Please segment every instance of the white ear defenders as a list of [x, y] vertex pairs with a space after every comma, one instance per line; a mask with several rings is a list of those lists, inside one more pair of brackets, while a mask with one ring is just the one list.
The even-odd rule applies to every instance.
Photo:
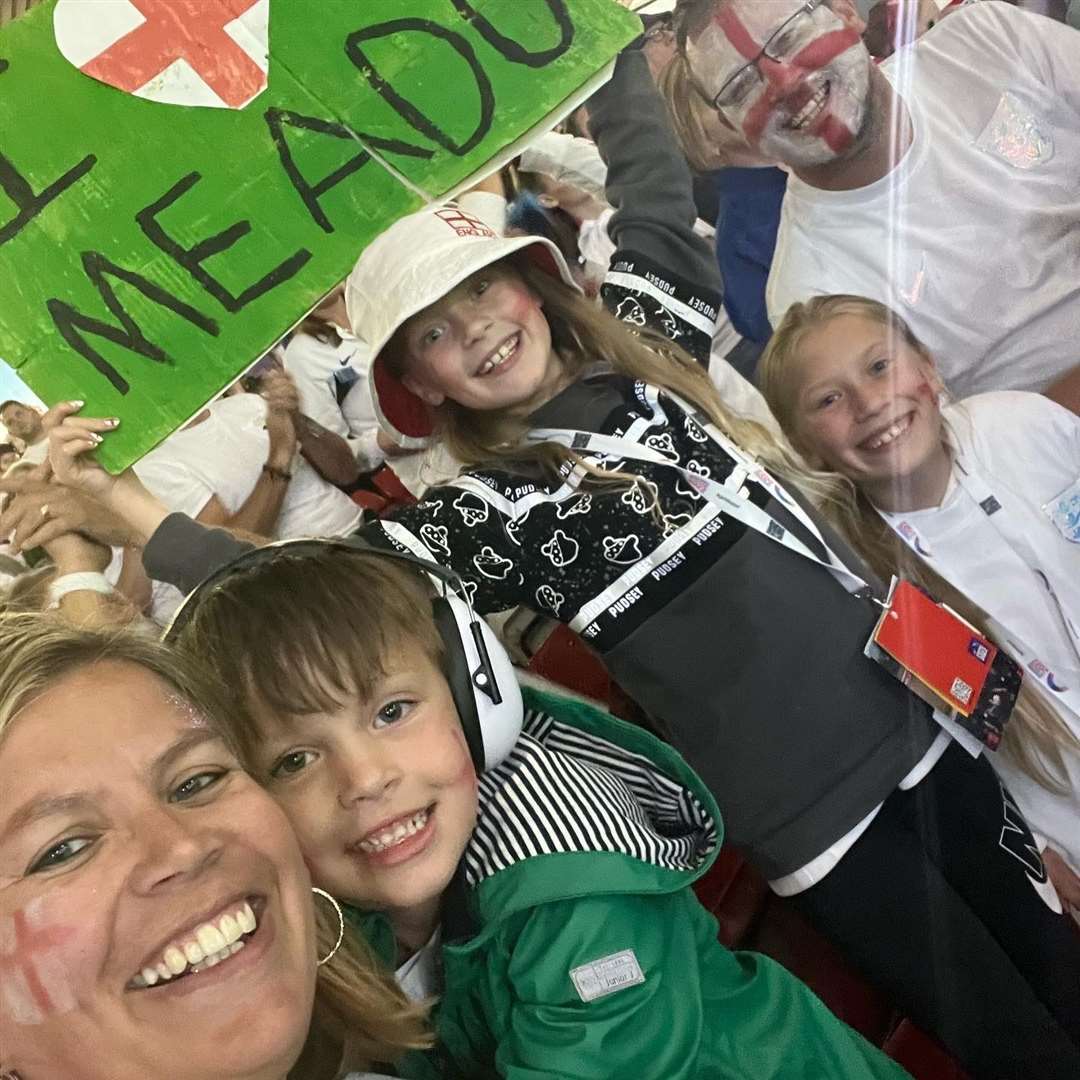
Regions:
[[507, 757], [521, 732], [524, 708], [519, 685], [508, 654], [489, 626], [477, 616], [460, 578], [454, 571], [412, 554], [373, 547], [361, 538], [288, 540], [252, 549], [212, 573], [183, 601], [163, 637], [167, 643], [178, 637], [198, 607], [222, 581], [235, 572], [268, 562], [284, 554], [315, 554], [328, 546], [404, 563], [433, 579], [439, 592], [432, 600], [433, 618], [445, 647], [448, 682], [477, 773], [495, 767]]
[[[477, 617], [464, 595], [448, 592], [432, 601], [435, 620], [445, 645], [448, 664], [448, 680], [477, 771], [494, 768], [508, 756], [521, 731], [524, 709], [519, 686], [508, 654], [487, 623]], [[453, 581], [460, 588], [460, 578]]]

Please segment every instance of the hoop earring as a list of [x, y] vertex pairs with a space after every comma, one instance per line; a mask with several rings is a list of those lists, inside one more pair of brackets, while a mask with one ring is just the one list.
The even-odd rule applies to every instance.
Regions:
[[343, 941], [345, 930], [345, 918], [341, 907], [337, 900], [327, 892], [317, 887], [312, 887], [312, 892], [329, 902], [334, 909], [338, 920], [338, 932], [336, 941], [328, 954], [324, 958], [317, 960], [317, 967], [321, 967], [330, 961], [336, 954], [340, 948]]

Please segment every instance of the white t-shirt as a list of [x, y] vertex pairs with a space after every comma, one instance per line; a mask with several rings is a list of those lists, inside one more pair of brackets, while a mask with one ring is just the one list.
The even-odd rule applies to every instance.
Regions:
[[[1080, 632], [1074, 640], [1063, 619], [1080, 628], [1080, 544], [1066, 539], [1041, 509], [1080, 480], [1080, 417], [1038, 394], [1002, 392], [976, 396], [942, 410], [960, 463], [980, 477], [978, 488], [958, 482], [955, 474], [940, 507], [881, 516], [916, 539], [924, 561], [986, 611], [1008, 634], [1016, 635], [1050, 670], [1055, 690], [1043, 689], [1071, 730], [1080, 738]], [[1037, 835], [1061, 853], [1080, 873], [1080, 754], [1072, 753], [1065, 758], [1074, 791], [1071, 797], [1047, 793], [1001, 755], [989, 755]], [[979, 504], [984, 485], [1001, 507], [989, 516]], [[1009, 537], [1020, 536], [1023, 545], [1019, 550]]]
[[29, 465], [39, 465], [45, 462], [48, 457], [49, 449], [49, 440], [47, 436], [43, 436], [38, 442], [26, 446], [23, 452], [20, 456], [18, 463]]
[[[199, 424], [177, 431], [137, 463], [134, 470], [146, 487], [170, 509], [196, 518], [215, 494], [229, 514], [236, 514], [254, 489], [269, 453], [269, 437], [265, 430], [266, 400], [255, 394], [241, 394], [215, 400], [208, 407], [209, 416]], [[276, 540], [307, 536], [338, 536], [350, 533], [359, 523], [361, 512], [348, 496], [317, 474], [299, 454], [293, 461], [292, 474], [272, 535]], [[151, 613], [156, 622], [167, 622], [183, 597], [177, 589], [155, 581]]]
[[766, 296], [773, 327], [791, 304], [815, 294], [848, 293], [870, 296], [897, 309], [934, 354], [941, 372], [958, 397], [999, 389], [1041, 390], [1080, 362], [1080, 34], [1059, 23], [989, 0], [948, 16], [909, 48], [901, 50], [880, 67], [907, 105], [914, 125], [914, 142], [899, 165], [881, 181], [853, 191], [827, 192], [790, 177]]
[[[328, 430], [347, 440], [362, 471], [370, 471], [381, 463], [384, 456], [377, 442], [378, 425], [368, 389], [369, 351], [364, 343], [345, 331], [341, 331], [338, 344], [326, 343], [304, 332], [296, 332], [285, 349], [284, 366], [295, 380], [300, 397], [302, 412]], [[346, 395], [339, 406], [339, 389]], [[346, 406], [351, 399], [352, 403], [347, 411]]]

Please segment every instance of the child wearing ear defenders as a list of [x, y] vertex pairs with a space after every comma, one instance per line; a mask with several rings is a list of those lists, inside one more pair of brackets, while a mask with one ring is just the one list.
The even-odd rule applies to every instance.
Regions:
[[699, 905], [690, 886], [714, 861], [721, 841], [719, 815], [710, 794], [677, 754], [649, 735], [584, 704], [518, 686], [508, 658], [485, 626], [486, 668], [475, 646], [468, 609], [458, 598], [434, 600], [425, 571], [390, 555], [319, 541], [298, 541], [252, 551], [216, 574], [189, 598], [169, 633], [179, 648], [211, 662], [226, 685], [238, 688], [230, 732], [249, 771], [276, 797], [290, 818], [315, 882], [349, 905], [350, 921], [382, 951], [413, 998], [437, 997], [438, 1049], [404, 1069], [411, 1076], [746, 1078], [900, 1078], [905, 1072], [833, 1016], [804, 985], [763, 955], [730, 953], [718, 943], [716, 921]]

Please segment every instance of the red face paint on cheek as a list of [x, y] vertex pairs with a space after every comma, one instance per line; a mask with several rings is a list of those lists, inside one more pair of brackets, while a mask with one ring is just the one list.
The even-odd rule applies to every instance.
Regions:
[[858, 34], [852, 29], [845, 28], [825, 33], [801, 50], [792, 60], [793, 64], [809, 72], [819, 70], [830, 63], [860, 41]]
[[814, 128], [814, 133], [824, 140], [834, 153], [841, 153], [849, 148], [855, 139], [855, 134], [851, 128], [827, 112]]
[[43, 898], [38, 898], [10, 916], [0, 916], [0, 1004], [15, 1023], [25, 1025], [42, 1024], [49, 1016], [67, 1014], [75, 1009], [76, 1002], [67, 965], [64, 961], [64, 946], [77, 936], [77, 928], [47, 921]]
[[747, 113], [742, 126], [744, 138], [752, 146], [756, 146], [766, 126], [775, 104], [774, 96], [766, 90], [758, 99]]

